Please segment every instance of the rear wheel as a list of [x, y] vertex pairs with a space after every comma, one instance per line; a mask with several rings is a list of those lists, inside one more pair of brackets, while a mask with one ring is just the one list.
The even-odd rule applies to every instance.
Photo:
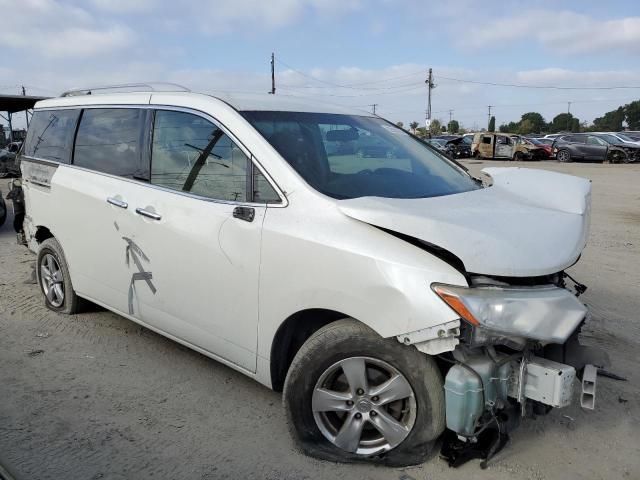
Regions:
[[570, 151], [566, 149], [562, 149], [557, 152], [557, 160], [560, 162], [564, 163], [568, 163], [572, 161], [571, 155]]
[[305, 453], [318, 458], [334, 461], [371, 461], [396, 466], [414, 465], [424, 461], [433, 442], [444, 429], [444, 398], [442, 378], [433, 360], [412, 347], [404, 346], [394, 339], [383, 339], [366, 326], [352, 319], [344, 319], [326, 326], [309, 338], [296, 355], [286, 378], [283, 401], [290, 429]]
[[45, 298], [46, 306], [50, 309], [62, 313], [73, 314], [78, 312], [79, 299], [74, 291], [65, 257], [61, 247], [55, 238], [49, 238], [41, 243], [37, 258], [36, 269], [38, 283]]
[[523, 161], [523, 157], [524, 159], [522, 152], [515, 152], [514, 156], [513, 157], [513, 161]]

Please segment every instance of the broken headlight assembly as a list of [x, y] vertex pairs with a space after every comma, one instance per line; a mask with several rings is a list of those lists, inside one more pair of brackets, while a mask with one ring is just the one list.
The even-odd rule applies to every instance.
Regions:
[[587, 313], [586, 307], [568, 290], [553, 285], [529, 287], [466, 287], [435, 283], [430, 286], [434, 292], [467, 323], [475, 327], [482, 336], [482, 329], [490, 331], [492, 335], [515, 337], [547, 343], [564, 343], [580, 324]]

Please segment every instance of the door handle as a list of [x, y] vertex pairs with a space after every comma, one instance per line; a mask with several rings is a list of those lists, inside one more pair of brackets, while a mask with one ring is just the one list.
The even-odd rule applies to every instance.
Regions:
[[128, 207], [128, 203], [126, 202], [113, 197], [108, 197], [107, 200], [108, 203], [115, 206], [120, 208], [127, 209]]
[[136, 208], [135, 212], [138, 214], [154, 220], [161, 220], [162, 216], [154, 212], [149, 211], [141, 208]]
[[233, 217], [249, 222], [253, 221], [255, 217], [255, 209], [250, 207], [235, 207], [233, 211]]

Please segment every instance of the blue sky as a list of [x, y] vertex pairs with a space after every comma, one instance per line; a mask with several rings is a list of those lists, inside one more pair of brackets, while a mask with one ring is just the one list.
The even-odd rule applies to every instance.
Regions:
[[[635, 1], [584, 2], [559, 0], [538, 2], [377, 0], [233, 0], [164, 2], [148, 0], [93, 0], [79, 1], [31, 0], [0, 0], [0, 10], [7, 19], [0, 33], [4, 61], [0, 66], [0, 92], [13, 93], [24, 83], [29, 93], [51, 95], [75, 86], [142, 81], [174, 81], [203, 92], [230, 91], [265, 92], [269, 89], [269, 54], [276, 51], [278, 94], [315, 97], [330, 102], [363, 107], [377, 102], [379, 113], [394, 121], [424, 121], [426, 102], [425, 70], [432, 66], [437, 87], [433, 93], [433, 116], [447, 121], [451, 114], [468, 128], [486, 126], [488, 105], [493, 105], [498, 124], [518, 119], [523, 112], [540, 111], [549, 120], [572, 102], [570, 111], [586, 122], [621, 104], [640, 98], [640, 88], [603, 90], [606, 86], [640, 86], [640, 3]], [[532, 89], [490, 86], [456, 81], [450, 79], [539, 86], [600, 87], [592, 90]]]

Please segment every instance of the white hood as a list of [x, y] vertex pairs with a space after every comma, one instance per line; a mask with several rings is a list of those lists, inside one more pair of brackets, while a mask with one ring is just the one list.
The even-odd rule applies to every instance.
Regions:
[[376, 197], [365, 197], [338, 201], [338, 207], [346, 215], [369, 224], [410, 236], [447, 250], [455, 255], [463, 262], [467, 272], [488, 275], [521, 277], [546, 275], [561, 271], [576, 262], [585, 246], [589, 231], [590, 219], [591, 184], [588, 179], [542, 170], [519, 168], [485, 168], [484, 172], [493, 178], [493, 186], [459, 194], [421, 199], [395, 199]]

